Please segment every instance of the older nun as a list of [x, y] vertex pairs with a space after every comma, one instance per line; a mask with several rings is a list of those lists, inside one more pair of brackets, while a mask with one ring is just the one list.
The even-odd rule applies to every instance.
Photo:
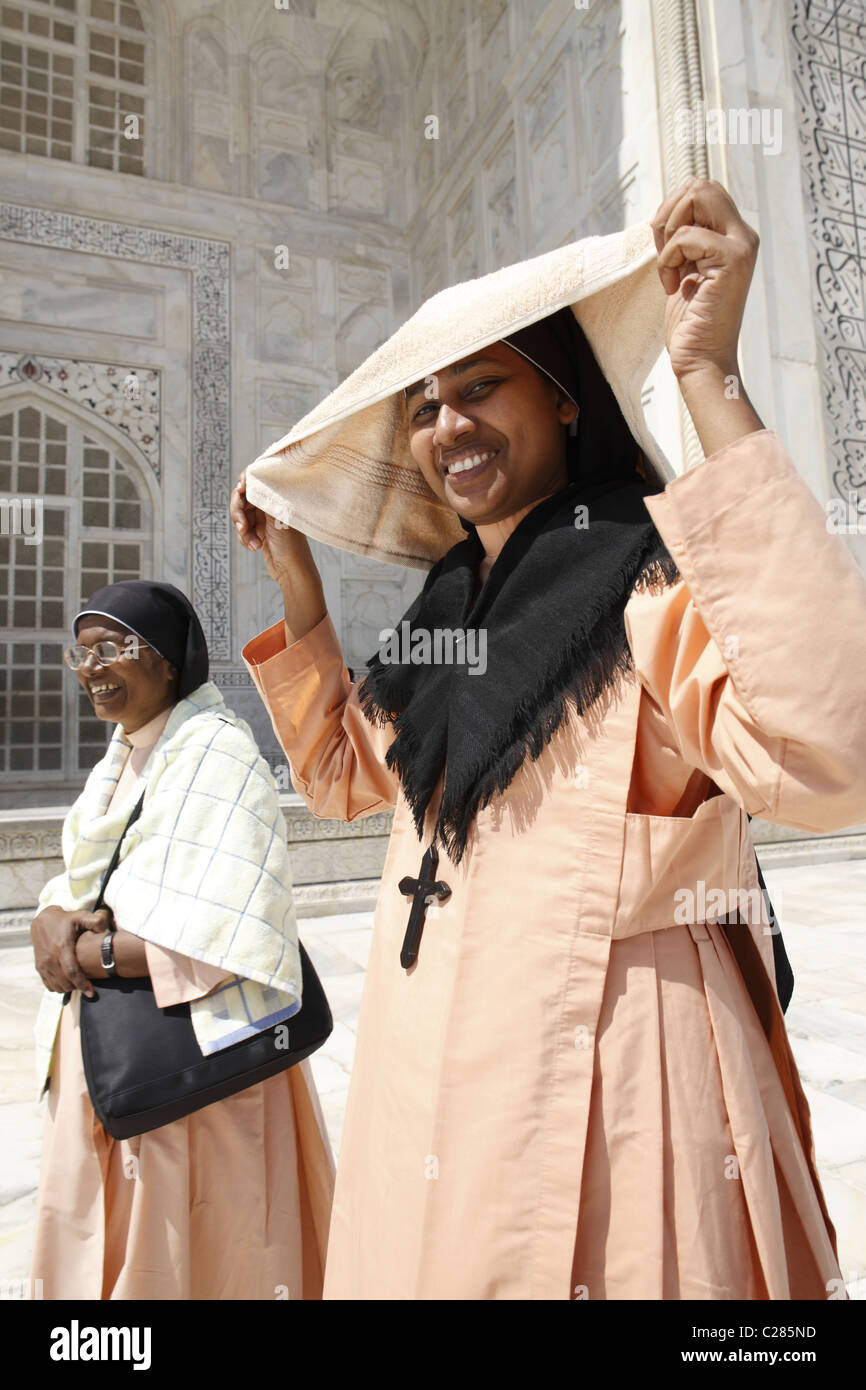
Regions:
[[[247, 724], [228, 709], [208, 674], [208, 653], [201, 624], [188, 599], [171, 584], [140, 580], [100, 588], [73, 621], [75, 644], [64, 653], [99, 717], [116, 725], [105, 756], [94, 768], [63, 826], [64, 871], [44, 886], [31, 930], [36, 966], [46, 988], [36, 1027], [39, 1080], [49, 1089], [32, 1271], [49, 1299], [320, 1299], [333, 1183], [333, 1160], [308, 1062], [142, 1136], [122, 1141], [111, 1139], [94, 1114], [84, 1076], [79, 1031], [80, 1001], [105, 974], [100, 951], [113, 912], [115, 972], [124, 977], [150, 976], [160, 1008], [188, 1002], [197, 1038], [205, 1051], [215, 1051], [293, 1012], [297, 1005], [300, 974], [290, 868], [276, 787]], [[144, 787], [143, 809], [105, 893], [108, 907], [92, 913], [104, 870]], [[273, 971], [273, 932], [285, 938], [281, 967]]]

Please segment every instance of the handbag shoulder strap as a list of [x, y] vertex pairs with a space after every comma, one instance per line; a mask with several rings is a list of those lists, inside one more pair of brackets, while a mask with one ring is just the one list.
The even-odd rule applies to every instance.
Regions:
[[97, 899], [92, 910], [95, 912], [103, 906], [105, 888], [119, 861], [122, 842], [131, 825], [137, 820], [141, 813], [146, 792], [145, 788], [130, 815], [122, 833], [115, 847], [112, 857], [104, 874]]

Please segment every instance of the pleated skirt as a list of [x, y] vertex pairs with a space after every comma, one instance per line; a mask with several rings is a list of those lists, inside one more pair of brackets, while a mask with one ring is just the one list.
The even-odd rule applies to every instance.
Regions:
[[335, 1166], [308, 1063], [304, 1063], [180, 1120], [130, 1140], [111, 1139], [95, 1116], [84, 1077], [78, 1022], [81, 995], [76, 991], [63, 1012], [55, 1047], [42, 1152], [32, 1276], [42, 1280], [45, 1299], [184, 1300], [321, 1299]]
[[[844, 1296], [832, 1229], [816, 1170], [808, 1108], [776, 1001], [760, 998], [762, 973], [765, 993], [773, 989], [758, 962], [751, 982], [759, 998], [754, 1003], [723, 924], [673, 927], [613, 941], [597, 1038], [588, 1136], [572, 1276], [573, 1299], [755, 1300], [822, 1299]], [[736, 938], [754, 964], [756, 953], [747, 935]]]

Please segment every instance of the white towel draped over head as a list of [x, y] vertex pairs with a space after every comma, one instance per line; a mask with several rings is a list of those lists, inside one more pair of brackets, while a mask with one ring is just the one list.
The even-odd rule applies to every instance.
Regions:
[[456, 513], [432, 493], [411, 453], [403, 389], [567, 306], [571, 307], [654, 477], [662, 486], [676, 475], [646, 422], [642, 399], [643, 382], [664, 347], [665, 294], [656, 269], [657, 254], [651, 225], [647, 221], [607, 236], [592, 236], [444, 290], [428, 299], [399, 329], [308, 414], [246, 469], [247, 500], [284, 524], [340, 549], [409, 567], [427, 569], [464, 536]]

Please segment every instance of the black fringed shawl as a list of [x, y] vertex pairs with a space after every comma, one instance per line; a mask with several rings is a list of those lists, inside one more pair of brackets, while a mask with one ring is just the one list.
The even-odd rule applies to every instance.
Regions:
[[[637, 475], [643, 457], [570, 309], [505, 340], [566, 388], [579, 405], [578, 430], [568, 441], [568, 485], [534, 507], [510, 535], [478, 594], [475, 579], [485, 551], [474, 527], [463, 522], [467, 535], [431, 569], [423, 589], [396, 629], [410, 635], [397, 661], [377, 653], [358, 692], [363, 710], [370, 722], [394, 725], [395, 736], [387, 755], [387, 765], [398, 774], [420, 838], [428, 805], [444, 772], [444, 784], [435, 833], [454, 863], [460, 863], [475, 814], [508, 787], [525, 758], [536, 759], [572, 709], [583, 715], [607, 687], [633, 666], [622, 615], [633, 588], [674, 583], [679, 574], [643, 504], [643, 498], [660, 490]], [[469, 643], [466, 659], [449, 664], [412, 664], [412, 636], [457, 630], [486, 634], [486, 666], [482, 674], [482, 646]]]

